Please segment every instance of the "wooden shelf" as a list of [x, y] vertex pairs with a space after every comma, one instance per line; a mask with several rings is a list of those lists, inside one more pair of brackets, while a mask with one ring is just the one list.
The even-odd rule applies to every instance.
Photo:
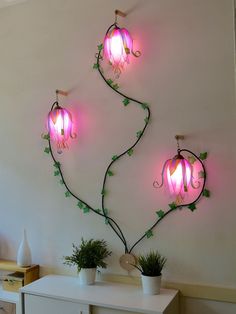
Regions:
[[[23, 286], [24, 285], [26, 285], [38, 279], [39, 277], [39, 265], [32, 265], [28, 267], [19, 267], [15, 261], [4, 260], [0, 260], [0, 270], [3, 270], [13, 272], [19, 272], [23, 274], [24, 274]], [[16, 291], [14, 288], [10, 291]], [[13, 286], [9, 287], [10, 288]]]
[[0, 270], [14, 271], [14, 272], [18, 271], [19, 272], [26, 273], [32, 271], [32, 269], [39, 269], [39, 266], [37, 265], [32, 265], [28, 267], [19, 267], [15, 261], [4, 260], [0, 260]]
[[1, 284], [0, 287], [0, 300], [8, 302], [15, 303], [15, 304], [19, 302], [19, 293], [17, 292], [11, 292], [3, 290]]
[[[23, 274], [24, 274], [24, 285], [28, 284], [35, 280], [39, 278], [39, 265], [32, 265], [29, 267], [19, 267], [15, 261], [4, 260], [0, 260], [0, 271], [6, 271], [10, 273], [15, 272], [19, 272]], [[14, 288], [10, 291], [3, 290], [3, 288], [0, 284], [0, 302], [4, 301], [10, 303], [9, 307], [15, 307], [16, 309], [16, 314], [20, 314], [21, 313], [20, 306], [20, 296], [18, 291], [14, 292], [13, 293]], [[15, 313], [14, 311], [11, 313]]]

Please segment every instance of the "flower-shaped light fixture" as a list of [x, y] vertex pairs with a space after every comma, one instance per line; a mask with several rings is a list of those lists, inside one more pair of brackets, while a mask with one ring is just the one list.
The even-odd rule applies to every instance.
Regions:
[[171, 194], [174, 195], [178, 196], [179, 195], [183, 195], [188, 192], [189, 185], [191, 181], [192, 172], [192, 168], [191, 165], [188, 160], [187, 160], [181, 155], [179, 151], [178, 151], [176, 156], [174, 156], [174, 158], [168, 160], [166, 164], [166, 173], [169, 189]]
[[68, 148], [68, 144], [67, 142], [69, 138], [75, 138], [76, 134], [72, 132], [72, 116], [70, 112], [66, 109], [59, 106], [58, 99], [58, 94], [62, 95], [67, 96], [67, 93], [63, 91], [57, 90], [56, 91], [57, 99], [52, 106], [51, 110], [48, 114], [47, 122], [47, 126], [49, 134], [50, 139], [54, 140], [56, 142], [58, 153], [62, 153], [62, 149]]
[[141, 55], [140, 51], [133, 52], [133, 41], [131, 36], [129, 32], [126, 28], [121, 28], [117, 26], [117, 15], [124, 17], [127, 15], [119, 10], [115, 10], [115, 23], [110, 26], [107, 31], [105, 36], [103, 45], [104, 49], [104, 55], [105, 57], [113, 67], [115, 73], [119, 75], [124, 68], [125, 64], [129, 63], [130, 56], [132, 53], [135, 57], [139, 57]]
[[185, 149], [181, 150], [179, 147], [179, 140], [185, 137], [181, 135], [176, 135], [175, 137], [177, 141], [177, 154], [172, 158], [167, 160], [164, 165], [162, 171], [162, 181], [160, 185], [157, 181], [154, 181], [153, 186], [159, 188], [163, 186], [165, 178], [166, 179], [169, 187], [170, 194], [176, 196], [177, 203], [183, 201], [184, 197], [189, 191], [189, 187], [196, 189], [200, 187], [200, 181], [194, 181], [193, 170], [193, 166], [181, 153], [182, 151], [186, 151], [190, 153], [196, 157], [197, 156], [190, 151]]

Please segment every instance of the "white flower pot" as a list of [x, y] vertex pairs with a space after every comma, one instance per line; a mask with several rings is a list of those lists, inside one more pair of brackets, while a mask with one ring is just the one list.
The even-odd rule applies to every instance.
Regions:
[[149, 295], [153, 295], [160, 294], [161, 279], [161, 275], [159, 276], [149, 276], [141, 275], [143, 291], [143, 293]]
[[81, 285], [93, 285], [95, 282], [96, 272], [96, 268], [82, 268], [79, 273], [79, 281]]

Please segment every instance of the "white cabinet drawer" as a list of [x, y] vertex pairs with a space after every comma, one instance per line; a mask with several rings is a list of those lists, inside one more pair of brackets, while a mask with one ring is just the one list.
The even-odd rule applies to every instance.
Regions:
[[38, 296], [27, 294], [24, 295], [25, 310], [25, 314], [88, 314], [90, 313], [89, 309], [89, 305], [82, 304], [74, 302], [66, 301], [57, 299]]
[[107, 308], [101, 307], [95, 307], [93, 306], [91, 311], [92, 313], [93, 314], [140, 314], [140, 313], [120, 310]]

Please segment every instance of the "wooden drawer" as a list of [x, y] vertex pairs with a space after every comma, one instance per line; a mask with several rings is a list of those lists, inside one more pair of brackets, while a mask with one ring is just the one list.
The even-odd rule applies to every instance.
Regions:
[[0, 314], [16, 314], [16, 305], [12, 303], [1, 301], [0, 302]]

